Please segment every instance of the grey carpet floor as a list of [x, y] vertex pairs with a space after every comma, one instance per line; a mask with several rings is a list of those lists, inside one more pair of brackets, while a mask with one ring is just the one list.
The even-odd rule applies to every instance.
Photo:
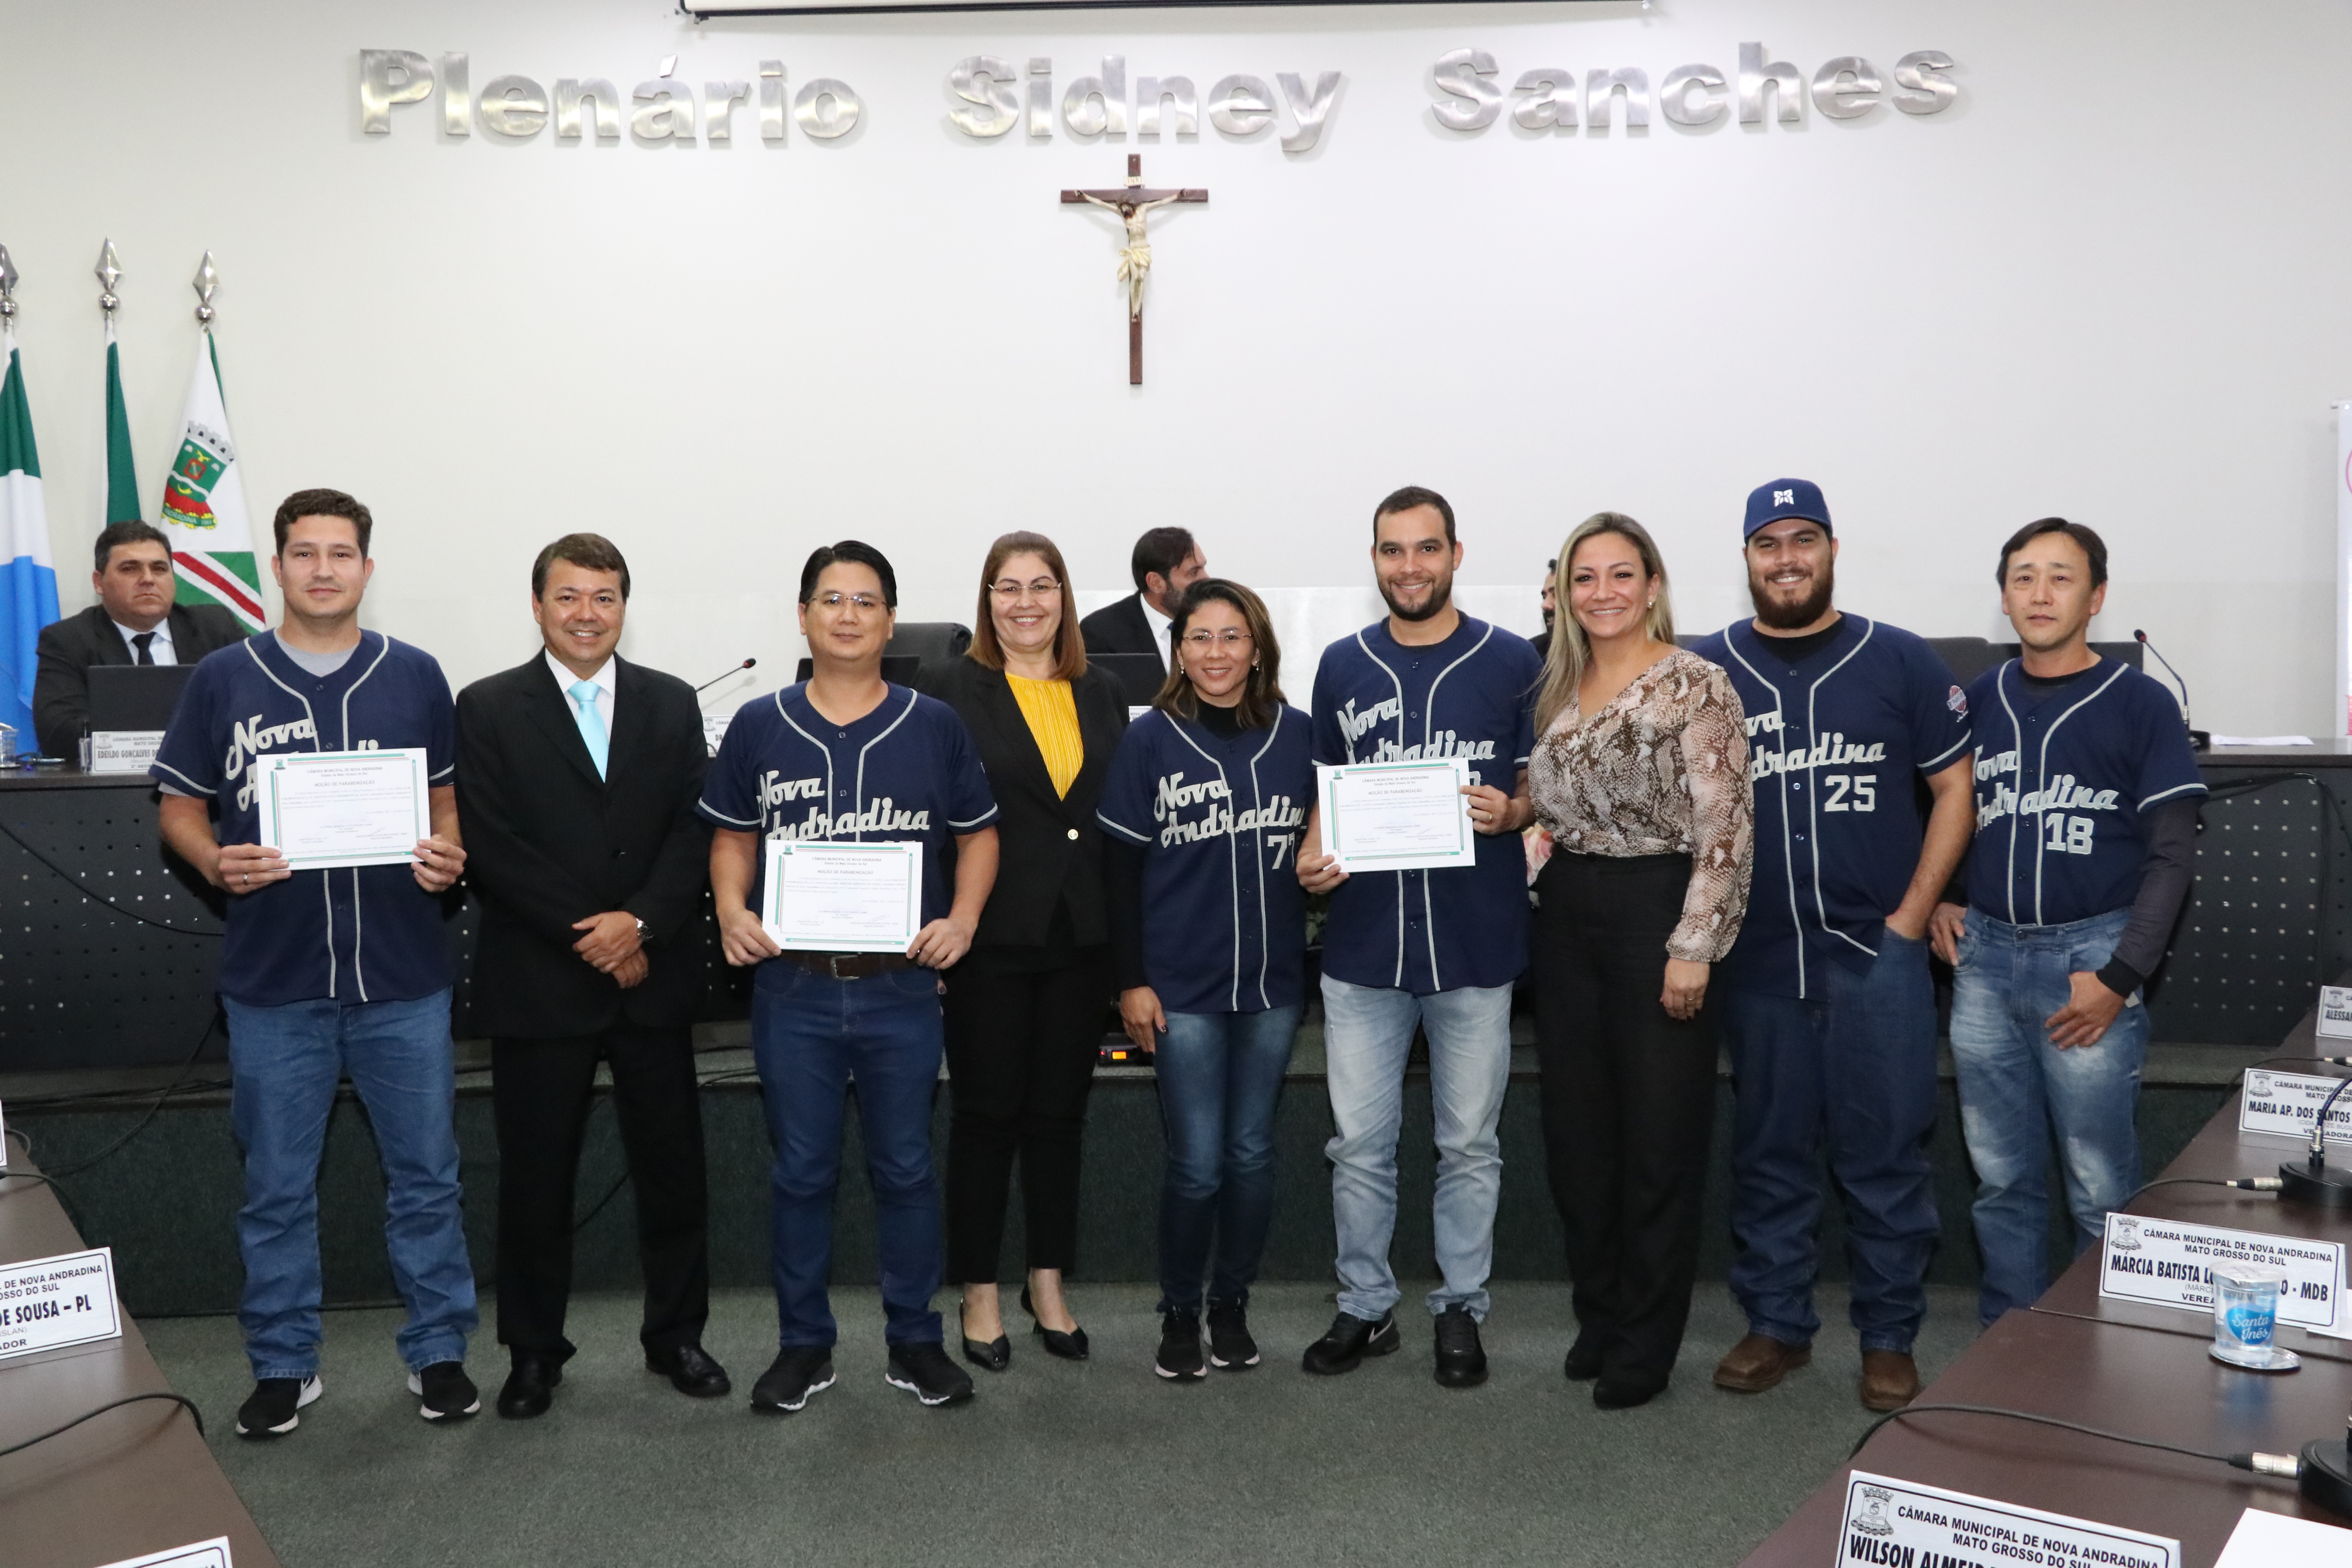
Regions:
[[[1735, 1563], [1831, 1473], [1869, 1419], [1853, 1393], [1860, 1364], [1840, 1289], [1824, 1290], [1815, 1363], [1761, 1397], [1721, 1394], [1706, 1378], [1742, 1325], [1720, 1282], [1703, 1283], [1675, 1385], [1650, 1407], [1604, 1414], [1559, 1374], [1571, 1320], [1564, 1285], [1500, 1284], [1486, 1336], [1493, 1378], [1472, 1392], [1435, 1386], [1426, 1317], [1404, 1312], [1405, 1351], [1338, 1379], [1304, 1376], [1296, 1357], [1332, 1313], [1328, 1287], [1263, 1285], [1251, 1316], [1267, 1359], [1257, 1370], [1172, 1387], [1152, 1374], [1154, 1292], [1142, 1285], [1078, 1285], [1072, 1297], [1095, 1346], [1090, 1363], [1060, 1363], [1021, 1337], [1009, 1373], [985, 1375], [973, 1405], [929, 1411], [883, 1382], [880, 1304], [874, 1291], [837, 1290], [839, 1383], [791, 1418], [753, 1417], [745, 1398], [773, 1352], [772, 1300], [762, 1291], [728, 1291], [717, 1298], [707, 1342], [738, 1383], [727, 1400], [689, 1402], [642, 1370], [629, 1298], [576, 1299], [570, 1334], [581, 1346], [548, 1417], [510, 1424], [489, 1413], [505, 1359], [486, 1331], [475, 1343], [484, 1415], [446, 1430], [421, 1422], [391, 1349], [397, 1314], [375, 1310], [329, 1314], [323, 1395], [288, 1438], [258, 1445], [233, 1436], [235, 1408], [251, 1388], [233, 1319], [163, 1319], [142, 1325], [167, 1375], [206, 1411], [214, 1452], [268, 1538], [292, 1568], [583, 1563], [708, 1564], [1160, 1563], [1679, 1565]], [[1972, 1292], [1935, 1287], [1919, 1360], [1930, 1378], [1974, 1337]]]

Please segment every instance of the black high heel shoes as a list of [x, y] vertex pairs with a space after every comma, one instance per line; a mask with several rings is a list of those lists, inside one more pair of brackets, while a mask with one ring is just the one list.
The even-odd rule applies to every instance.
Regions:
[[1051, 1330], [1035, 1321], [1035, 1313], [1029, 1289], [1024, 1285], [1020, 1299], [1021, 1309], [1033, 1318], [1033, 1332], [1040, 1338], [1047, 1353], [1061, 1359], [1075, 1361], [1087, 1361], [1090, 1353], [1087, 1337], [1083, 1328], [1075, 1328], [1067, 1332]]

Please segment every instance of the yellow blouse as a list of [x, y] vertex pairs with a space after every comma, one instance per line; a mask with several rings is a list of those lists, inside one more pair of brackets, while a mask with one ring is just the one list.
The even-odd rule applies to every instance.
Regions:
[[1043, 756], [1058, 795], [1065, 796], [1084, 765], [1084, 749], [1071, 683], [1065, 679], [1036, 680], [1007, 673], [1006, 678], [1030, 731]]

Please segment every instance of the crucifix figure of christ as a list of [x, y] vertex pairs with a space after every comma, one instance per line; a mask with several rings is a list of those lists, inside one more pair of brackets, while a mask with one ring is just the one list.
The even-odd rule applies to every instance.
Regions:
[[1117, 277], [1129, 284], [1129, 384], [1142, 384], [1142, 308], [1151, 258], [1147, 231], [1149, 211], [1174, 203], [1206, 203], [1209, 195], [1203, 188], [1155, 189], [1143, 186], [1139, 155], [1129, 154], [1124, 186], [1108, 190], [1062, 190], [1059, 200], [1066, 205], [1089, 204], [1117, 213], [1126, 228], [1126, 246], [1120, 250]]

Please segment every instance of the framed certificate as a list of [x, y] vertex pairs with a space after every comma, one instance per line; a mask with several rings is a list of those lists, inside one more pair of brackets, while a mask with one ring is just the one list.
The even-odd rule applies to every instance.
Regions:
[[278, 850], [297, 870], [410, 863], [418, 841], [431, 835], [427, 762], [422, 749], [272, 754], [256, 760], [260, 841]]
[[1461, 792], [1472, 784], [1466, 759], [1457, 758], [1317, 766], [1322, 847], [1346, 872], [1439, 868], [1475, 865], [1475, 844], [1467, 799]]
[[907, 952], [922, 926], [922, 845], [919, 842], [838, 842], [766, 839], [761, 921], [769, 937], [783, 949], [826, 952]]

